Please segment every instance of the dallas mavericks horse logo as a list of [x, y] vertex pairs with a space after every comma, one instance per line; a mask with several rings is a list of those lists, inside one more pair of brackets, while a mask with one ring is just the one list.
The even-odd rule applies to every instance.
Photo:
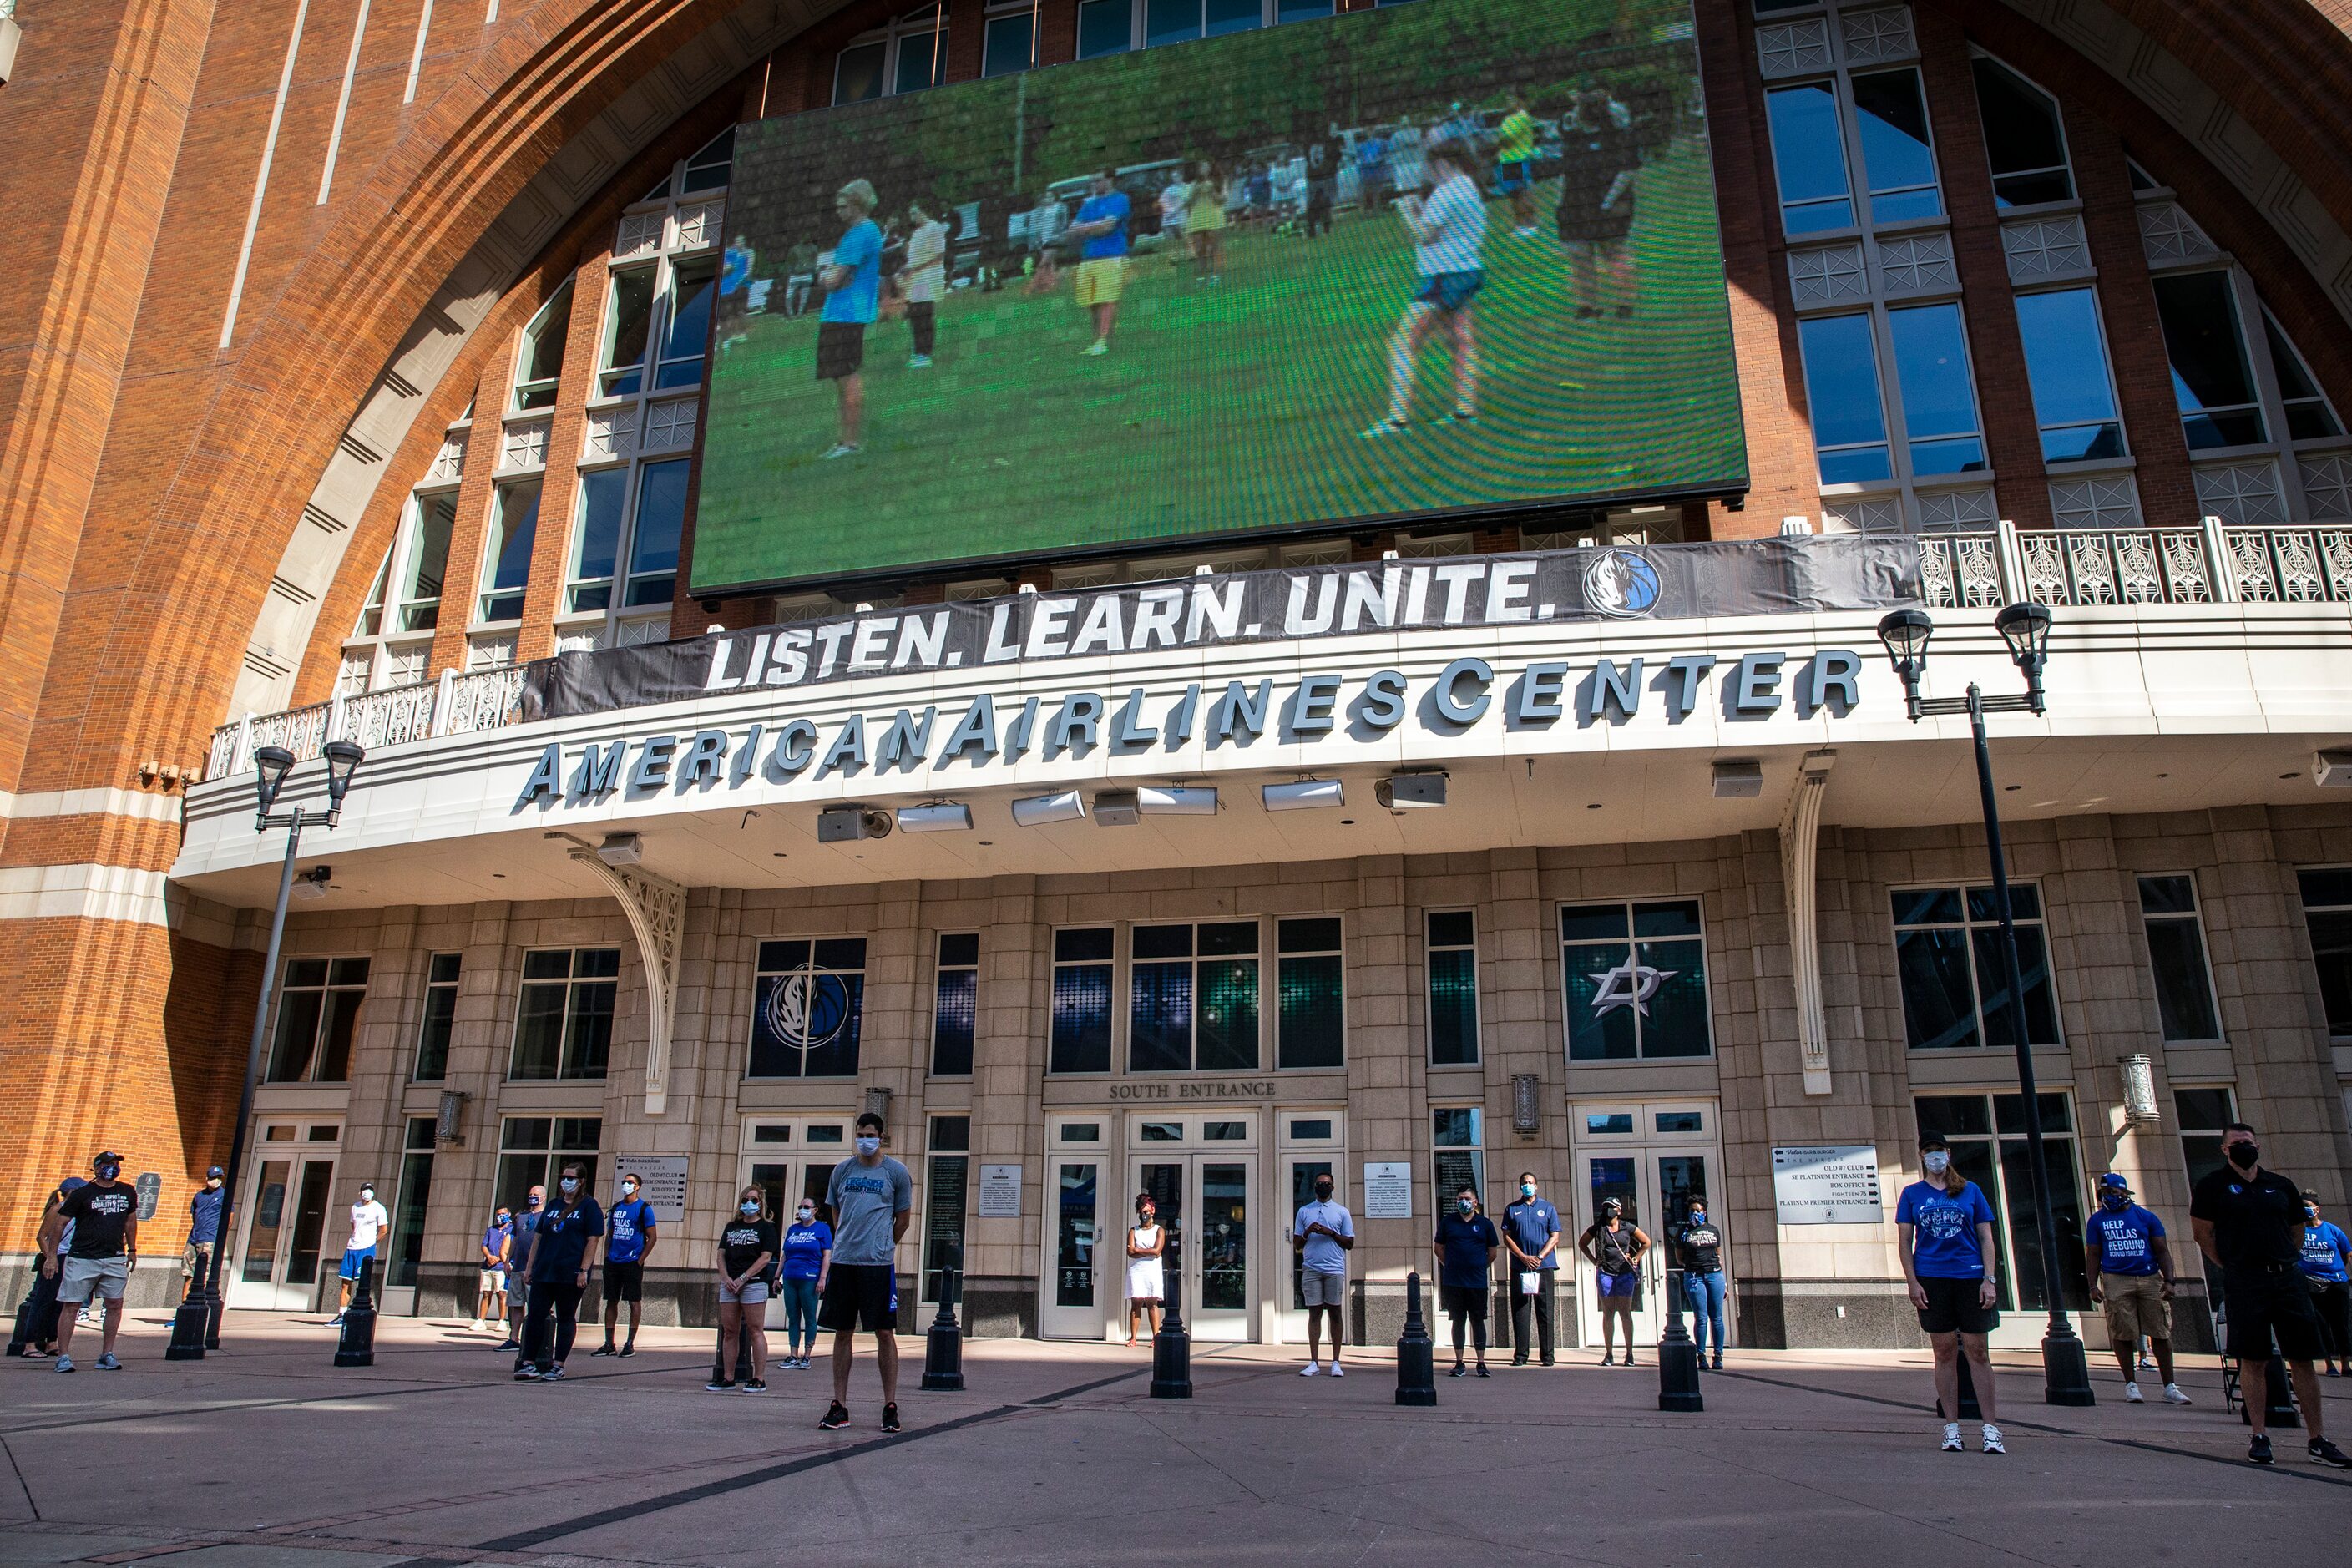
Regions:
[[848, 988], [840, 974], [802, 970], [779, 977], [768, 993], [763, 1011], [764, 1023], [771, 1036], [787, 1049], [798, 1052], [803, 1073], [809, 1054], [832, 1045], [845, 1031], [850, 1016]]
[[1587, 605], [1597, 614], [1612, 618], [1639, 618], [1654, 613], [1661, 590], [1656, 569], [1647, 558], [1632, 550], [1612, 548], [1601, 551], [1585, 569], [1584, 583]]

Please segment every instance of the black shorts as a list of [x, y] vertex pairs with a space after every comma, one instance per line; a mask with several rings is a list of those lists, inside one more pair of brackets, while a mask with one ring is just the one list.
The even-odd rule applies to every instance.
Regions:
[[1487, 1291], [1480, 1287], [1441, 1284], [1439, 1291], [1441, 1310], [1450, 1316], [1459, 1316], [1470, 1321], [1484, 1321], [1487, 1310]]
[[890, 1266], [835, 1265], [828, 1271], [818, 1316], [818, 1327], [832, 1331], [896, 1332], [898, 1307], [895, 1269]]
[[2288, 1264], [2277, 1272], [2228, 1272], [2223, 1280], [2227, 1338], [2226, 1355], [2243, 1363], [2266, 1362], [2272, 1357], [2274, 1334], [2276, 1353], [2289, 1360], [2310, 1360], [2322, 1355], [2321, 1326], [2310, 1287], [2297, 1268]]
[[1972, 1334], [1987, 1334], [1999, 1325], [1999, 1310], [1980, 1306], [1981, 1277], [1958, 1278], [1920, 1277], [1918, 1280], [1927, 1298], [1927, 1306], [1916, 1312], [1921, 1330], [1930, 1334], [1958, 1332]]
[[609, 1261], [605, 1264], [604, 1300], [641, 1303], [643, 1299], [644, 1266], [642, 1260]]
[[820, 322], [816, 359], [815, 378], [821, 381], [840, 380], [861, 372], [865, 354], [866, 324], [825, 321]]

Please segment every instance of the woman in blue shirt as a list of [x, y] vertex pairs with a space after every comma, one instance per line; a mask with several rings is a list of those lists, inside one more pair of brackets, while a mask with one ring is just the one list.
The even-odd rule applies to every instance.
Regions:
[[1450, 1318], [1455, 1362], [1449, 1376], [1463, 1377], [1465, 1325], [1475, 1336], [1477, 1376], [1489, 1376], [1486, 1363], [1487, 1300], [1492, 1258], [1500, 1246], [1500, 1237], [1490, 1219], [1479, 1213], [1476, 1188], [1466, 1184], [1458, 1189], [1454, 1212], [1441, 1216], [1433, 1240], [1433, 1252], [1439, 1260], [1440, 1301]]
[[782, 1370], [811, 1370], [810, 1355], [815, 1345], [817, 1300], [829, 1269], [834, 1240], [830, 1226], [817, 1220], [814, 1201], [804, 1197], [798, 1205], [793, 1223], [784, 1231], [782, 1241], [781, 1294], [787, 1316], [788, 1355], [779, 1363]]
[[[1958, 1413], [1958, 1359], [1965, 1353], [1982, 1416], [1982, 1447], [1987, 1454], [2006, 1453], [1997, 1415], [1986, 1337], [1998, 1321], [1993, 1212], [1982, 1191], [1953, 1167], [1948, 1144], [1939, 1133], [1928, 1132], [1918, 1142], [1925, 1178], [1907, 1186], [1899, 1198], [1896, 1215], [1903, 1268], [1921, 1328], [1930, 1335], [1935, 1359], [1934, 1380], [1941, 1410], [1953, 1418]], [[1963, 1451], [1958, 1420], [1948, 1418], [1941, 1445], [1943, 1451]]]
[[2306, 1189], [2302, 1194], [2306, 1222], [2298, 1264], [2312, 1291], [2323, 1331], [2323, 1342], [2326, 1352], [2326, 1370], [2328, 1376], [2352, 1375], [2352, 1242], [2342, 1228], [2321, 1218], [2316, 1194]]

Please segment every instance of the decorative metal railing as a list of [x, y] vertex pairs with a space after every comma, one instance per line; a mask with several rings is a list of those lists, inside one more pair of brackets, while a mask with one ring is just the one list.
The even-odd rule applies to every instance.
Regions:
[[214, 731], [205, 777], [212, 780], [247, 770], [257, 749], [276, 744], [291, 752], [299, 761], [316, 757], [330, 740], [349, 738], [370, 749], [445, 735], [497, 730], [518, 721], [520, 700], [530, 666], [512, 666], [460, 674], [452, 670], [433, 681], [348, 696], [278, 714], [253, 716]]

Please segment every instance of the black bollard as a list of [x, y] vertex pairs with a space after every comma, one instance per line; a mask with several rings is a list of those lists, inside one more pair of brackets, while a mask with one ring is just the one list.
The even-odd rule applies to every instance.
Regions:
[[1433, 1346], [1423, 1314], [1421, 1278], [1417, 1271], [1408, 1274], [1405, 1322], [1397, 1342], [1397, 1384], [1394, 1401], [1398, 1405], [1433, 1406], [1438, 1403], [1433, 1378]]
[[953, 1306], [961, 1272], [953, 1268], [941, 1270], [940, 1310], [927, 1334], [926, 1359], [919, 1387], [928, 1391], [962, 1391], [965, 1385], [961, 1364], [961, 1331]]
[[1658, 1408], [1662, 1411], [1691, 1413], [1704, 1411], [1704, 1399], [1700, 1388], [1698, 1347], [1686, 1331], [1676, 1293], [1666, 1288], [1668, 1318], [1657, 1349], [1660, 1384]]
[[[2266, 1427], [2284, 1430], [2290, 1435], [2302, 1425], [2284, 1361], [2273, 1357], [2265, 1362], [2261, 1396], [2264, 1401]], [[2251, 1405], [2257, 1394], [2251, 1386], [2241, 1363], [2242, 1422], [2251, 1426]]]
[[1938, 1416], [1947, 1420], [1981, 1420], [1981, 1413], [1972, 1379], [1969, 1359], [1963, 1352], [1958, 1358], [1958, 1381], [1957, 1385], [1958, 1414], [1956, 1418], [1944, 1411], [1939, 1399], [1937, 1407]]
[[1189, 1399], [1194, 1394], [1190, 1372], [1189, 1336], [1181, 1321], [1181, 1281], [1178, 1289], [1169, 1295], [1160, 1327], [1153, 1341], [1152, 1380], [1150, 1386], [1150, 1396], [1157, 1399]]
[[372, 1366], [377, 1314], [373, 1294], [373, 1277], [375, 1259], [373, 1256], [362, 1259], [351, 1303], [342, 1314], [341, 1336], [333, 1364], [339, 1367]]
[[8, 1359], [21, 1358], [37, 1339], [39, 1321], [54, 1300], [55, 1279], [43, 1275], [37, 1259], [33, 1266], [30, 1288], [16, 1311], [5, 1354]]
[[205, 1359], [208, 1311], [203, 1290], [204, 1269], [200, 1268], [190, 1279], [183, 1300], [175, 1310], [171, 1335], [164, 1357], [168, 1361], [189, 1361]]
[[[738, 1379], [747, 1381], [751, 1376], [751, 1325], [747, 1307], [746, 1314], [739, 1320], [736, 1360]], [[724, 1327], [715, 1330], [714, 1354], [710, 1381], [717, 1383], [724, 1377]], [[760, 1309], [764, 1313], [764, 1304]]]

